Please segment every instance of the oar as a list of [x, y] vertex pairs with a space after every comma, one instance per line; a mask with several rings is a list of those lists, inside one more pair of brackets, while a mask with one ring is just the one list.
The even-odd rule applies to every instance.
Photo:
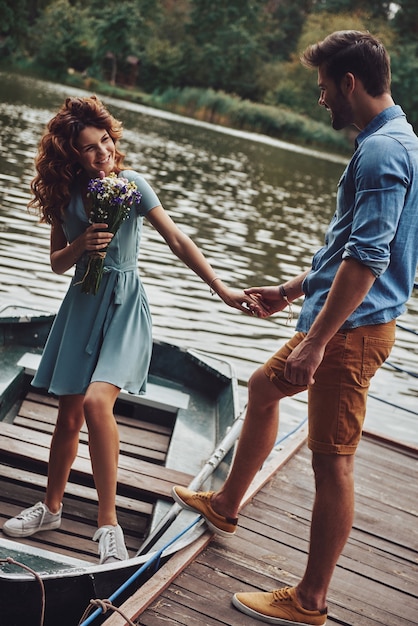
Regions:
[[[197, 475], [193, 479], [187, 487], [194, 491], [198, 491], [219, 465], [229, 451], [237, 440], [242, 428], [244, 411], [238, 416], [225, 436]], [[154, 545], [171, 525], [183, 509], [175, 502], [169, 510], [160, 521], [138, 551], [136, 556], [140, 556], [148, 552], [150, 548]]]

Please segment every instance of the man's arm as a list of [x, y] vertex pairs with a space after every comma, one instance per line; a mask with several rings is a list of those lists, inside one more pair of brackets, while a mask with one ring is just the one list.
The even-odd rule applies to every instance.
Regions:
[[322, 360], [327, 343], [341, 327], [347, 319], [363, 301], [375, 281], [375, 276], [367, 266], [351, 258], [343, 260], [338, 270], [324, 305], [303, 341], [299, 345], [288, 358], [285, 371], [285, 376], [291, 383], [300, 385], [313, 384], [315, 372]]

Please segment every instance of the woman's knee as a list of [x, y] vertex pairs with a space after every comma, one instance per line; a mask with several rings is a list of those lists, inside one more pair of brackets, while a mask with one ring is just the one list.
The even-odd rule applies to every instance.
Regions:
[[87, 394], [84, 399], [83, 408], [86, 421], [87, 425], [91, 425], [96, 418], [100, 419], [105, 414], [109, 412], [109, 403], [107, 402], [97, 394]]
[[106, 419], [114, 421], [113, 409], [119, 390], [112, 385], [101, 383], [90, 384], [85, 396], [83, 404], [84, 413], [87, 425], [91, 429], [95, 424], [99, 425], [103, 424]]
[[60, 398], [56, 428], [60, 432], [65, 432], [69, 434], [78, 433], [82, 428], [84, 421], [83, 400], [82, 396], [68, 396]]

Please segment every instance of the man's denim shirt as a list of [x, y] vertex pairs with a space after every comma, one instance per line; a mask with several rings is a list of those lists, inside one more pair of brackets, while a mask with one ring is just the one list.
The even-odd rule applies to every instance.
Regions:
[[305, 279], [303, 285], [305, 297], [296, 330], [307, 332], [323, 306], [342, 259], [353, 258], [369, 267], [377, 279], [362, 303], [345, 322], [342, 329], [387, 322], [396, 318], [403, 312], [414, 285], [418, 258], [418, 141], [400, 106], [392, 106], [377, 115], [357, 137], [356, 149], [339, 182], [337, 197], [337, 208], [326, 233], [325, 244], [313, 257], [312, 270]]

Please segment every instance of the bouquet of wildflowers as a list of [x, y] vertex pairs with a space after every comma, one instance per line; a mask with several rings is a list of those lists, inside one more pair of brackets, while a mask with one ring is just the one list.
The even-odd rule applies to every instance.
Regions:
[[[122, 223], [128, 216], [132, 205], [140, 202], [141, 196], [135, 183], [112, 173], [107, 177], [101, 172], [100, 178], [91, 179], [88, 185], [88, 197], [91, 201], [90, 223], [107, 223], [109, 232], [115, 234]], [[82, 281], [81, 292], [88, 294], [96, 295], [102, 279], [106, 249], [90, 253], [87, 268]]]

